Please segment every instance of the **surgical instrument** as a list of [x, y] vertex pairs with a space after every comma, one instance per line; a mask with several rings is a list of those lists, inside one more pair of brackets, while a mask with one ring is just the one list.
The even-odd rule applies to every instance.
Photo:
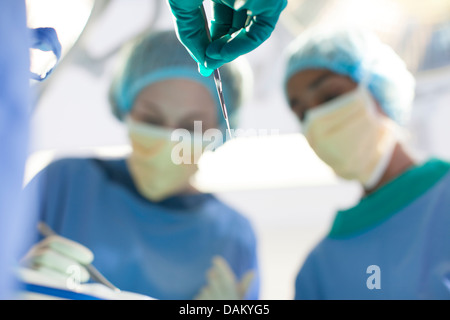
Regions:
[[[103, 276], [92, 264], [87, 264], [89, 265], [85, 265], [86, 268], [89, 273], [89, 274], [93, 280], [98, 282], [117, 292], [121, 290], [116, 287]], [[57, 235], [48, 225], [43, 222], [39, 222], [38, 227], [38, 229], [42, 235], [46, 237], [50, 236]]]
[[[222, 82], [219, 70], [219, 68], [215, 69], [214, 70], [213, 75], [219, 98], [219, 99], [221, 106], [223, 115], [226, 122], [230, 138], [231, 139], [232, 139], [232, 135], [231, 131], [226, 107], [223, 93], [223, 89]], [[209, 28], [208, 21], [205, 10], [204, 5], [201, 6], [203, 17], [204, 17], [206, 33], [209, 40], [211, 42], [212, 40]]]

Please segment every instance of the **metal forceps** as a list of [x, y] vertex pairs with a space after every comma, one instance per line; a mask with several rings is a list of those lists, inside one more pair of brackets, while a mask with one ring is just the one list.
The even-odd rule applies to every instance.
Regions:
[[[226, 122], [230, 138], [231, 139], [232, 139], [232, 135], [231, 131], [228, 117], [227, 110], [225, 103], [223, 92], [222, 80], [221, 79], [219, 70], [218, 68], [214, 70], [213, 74], [216, 87], [218, 93], [219, 99], [221, 106], [223, 115]], [[204, 17], [206, 33], [208, 37], [209, 41], [212, 41], [207, 18], [205, 10], [204, 5], [201, 6], [203, 17]]]

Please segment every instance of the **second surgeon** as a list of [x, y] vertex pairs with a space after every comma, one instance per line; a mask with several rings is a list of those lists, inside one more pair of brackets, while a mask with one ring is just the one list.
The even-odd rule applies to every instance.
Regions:
[[448, 299], [450, 295], [448, 284], [450, 273], [450, 214], [450, 166], [448, 162], [433, 158], [421, 163], [415, 161], [397, 133], [400, 124], [405, 122], [409, 114], [414, 94], [414, 80], [404, 63], [390, 47], [380, 41], [371, 31], [350, 28], [339, 30], [312, 29], [298, 37], [289, 48], [285, 87], [291, 108], [300, 121], [307, 141], [316, 154], [342, 178], [359, 182], [364, 191], [360, 202], [352, 208], [338, 212], [329, 233], [310, 253], [296, 279], [295, 299]]
[[[189, 178], [198, 170], [195, 163], [178, 165], [173, 162], [171, 134], [174, 129], [194, 130], [194, 121], [201, 121], [203, 131], [210, 129], [225, 129], [212, 77], [206, 78], [198, 73], [196, 64], [172, 31], [160, 31], [145, 36], [135, 42], [111, 88], [111, 102], [115, 116], [126, 123], [133, 151], [128, 158], [116, 160], [89, 159], [63, 159], [48, 166], [31, 182], [39, 191], [39, 217], [64, 238], [44, 240], [37, 244], [25, 259], [35, 268], [65, 275], [65, 262], [83, 264], [90, 263], [95, 256], [94, 264], [108, 279], [121, 289], [147, 295], [157, 299], [194, 299], [200, 292], [205, 299], [203, 288], [218, 270], [229, 270], [236, 279], [236, 298], [258, 299], [259, 285], [255, 235], [250, 223], [245, 217], [210, 194], [201, 193], [190, 185]], [[247, 81], [244, 74], [231, 62], [222, 68], [222, 76], [231, 114], [240, 106]], [[91, 253], [71, 245], [65, 237], [90, 249]]]

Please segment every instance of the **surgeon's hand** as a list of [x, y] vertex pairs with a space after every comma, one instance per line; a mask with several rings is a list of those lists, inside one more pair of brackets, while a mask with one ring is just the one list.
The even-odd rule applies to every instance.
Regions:
[[213, 260], [213, 265], [207, 275], [208, 282], [206, 286], [201, 289], [199, 293], [195, 298], [195, 300], [243, 300], [254, 277], [254, 272], [252, 271], [247, 272], [240, 281], [237, 280], [235, 275], [226, 261], [221, 257], [215, 257]]
[[89, 249], [78, 243], [60, 236], [54, 235], [46, 238], [32, 247], [22, 260], [22, 264], [26, 267], [31, 268], [38, 271], [44, 275], [52, 277], [58, 280], [66, 280], [70, 279], [75, 284], [85, 282], [89, 280], [89, 274], [85, 266], [91, 263], [94, 259], [94, 255]]
[[202, 75], [209, 76], [217, 68], [256, 48], [269, 38], [275, 27], [281, 13], [287, 5], [287, 0], [211, 0], [212, 10], [211, 35], [212, 43], [208, 39], [205, 28], [205, 23], [201, 7], [203, 0], [167, 0], [174, 17], [175, 27], [180, 40], [200, 66], [199, 70]]

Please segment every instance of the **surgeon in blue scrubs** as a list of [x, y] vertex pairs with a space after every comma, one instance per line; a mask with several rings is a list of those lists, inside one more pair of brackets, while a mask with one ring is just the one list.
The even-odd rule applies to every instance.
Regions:
[[450, 299], [450, 163], [437, 159], [416, 162], [403, 143], [399, 128], [407, 122], [414, 94], [414, 79], [396, 53], [368, 31], [348, 29], [330, 31], [313, 29], [296, 38], [287, 51], [287, 67], [285, 75], [285, 91], [291, 108], [301, 123], [303, 133], [315, 153], [342, 178], [359, 181], [364, 192], [357, 206], [338, 212], [328, 234], [311, 252], [298, 273], [295, 285], [295, 299]]
[[[45, 273], [66, 276], [68, 266], [76, 264], [84, 270], [86, 264], [92, 262], [101, 273], [120, 289], [147, 295], [157, 299], [194, 299], [206, 285], [216, 262], [231, 269], [237, 286], [241, 290], [244, 279], [248, 283], [237, 299], [258, 299], [259, 286], [256, 240], [251, 224], [244, 216], [211, 194], [198, 192], [188, 181], [197, 169], [195, 152], [191, 154], [192, 163], [175, 164], [172, 153], [178, 142], [172, 140], [171, 135], [176, 128], [191, 134], [192, 141], [199, 142], [194, 121], [200, 121], [204, 136], [210, 131], [225, 133], [225, 125], [219, 104], [213, 78], [200, 76], [196, 63], [178, 40], [173, 31], [158, 31], [141, 37], [133, 43], [111, 86], [110, 97], [113, 112], [126, 125], [132, 148], [130, 155], [123, 159], [82, 158], [57, 160], [42, 171], [30, 182], [39, 189], [39, 217], [61, 237], [50, 237], [38, 242], [24, 259], [30, 266]], [[221, 67], [221, 73], [230, 115], [234, 113], [242, 103], [245, 91], [252, 79], [234, 62]], [[85, 272], [80, 275], [82, 281], [88, 280]]]

